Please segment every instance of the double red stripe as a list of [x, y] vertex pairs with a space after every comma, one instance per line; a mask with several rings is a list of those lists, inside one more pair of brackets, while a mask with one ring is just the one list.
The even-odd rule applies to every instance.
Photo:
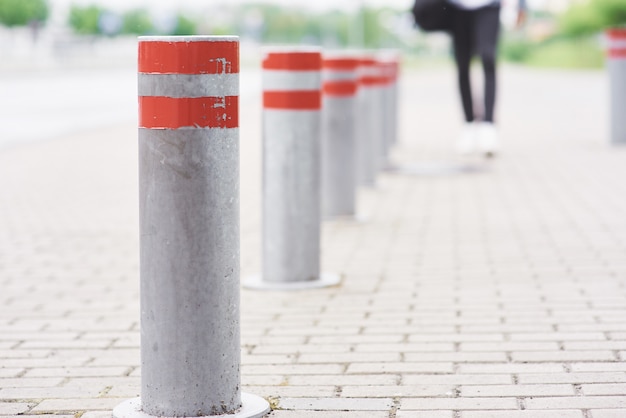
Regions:
[[157, 96], [139, 96], [139, 127], [143, 128], [164, 129], [176, 129], [185, 127], [206, 128], [238, 128], [238, 96], [186, 98], [176, 98]]

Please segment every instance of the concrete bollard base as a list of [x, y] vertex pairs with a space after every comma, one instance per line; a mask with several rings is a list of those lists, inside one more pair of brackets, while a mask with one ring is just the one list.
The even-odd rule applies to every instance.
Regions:
[[[241, 393], [242, 407], [236, 413], [232, 414], [211, 415], [210, 418], [260, 418], [266, 416], [270, 411], [269, 403], [264, 399], [256, 395], [245, 393]], [[124, 402], [115, 407], [112, 414], [113, 418], [157, 418], [154, 416], [143, 412], [141, 408], [141, 398], [138, 397]], [[176, 417], [183, 418], [185, 417]]]
[[341, 277], [339, 274], [331, 273], [322, 273], [318, 279], [305, 281], [281, 282], [264, 281], [262, 276], [258, 275], [248, 277], [242, 281], [243, 287], [256, 290], [264, 290], [273, 291], [271, 290], [292, 291], [305, 290], [319, 288], [335, 286], [341, 282]]

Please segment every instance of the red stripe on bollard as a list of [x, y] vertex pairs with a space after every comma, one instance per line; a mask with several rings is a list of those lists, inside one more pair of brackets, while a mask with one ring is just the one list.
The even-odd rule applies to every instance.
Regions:
[[619, 39], [626, 40], [626, 28], [612, 28], [614, 29], [610, 29], [606, 30], [606, 33], [610, 38], [615, 39]]
[[301, 91], [267, 91], [263, 92], [263, 107], [267, 109], [302, 110], [317, 110], [321, 109], [321, 91], [317, 90], [305, 90]]
[[357, 91], [358, 85], [356, 81], [343, 80], [339, 81], [325, 81], [323, 85], [323, 93], [328, 95], [335, 96], [354, 96]]
[[356, 59], [345, 58], [347, 59], [341, 58], [325, 58], [323, 61], [323, 68], [326, 69], [340, 71], [352, 71], [356, 69], [359, 64], [359, 60], [355, 58]]
[[[182, 74], [208, 74], [239, 73], [239, 43], [226, 41], [218, 42], [159, 42], [139, 42], [138, 72], [143, 73]], [[199, 57], [191, 60], [190, 56]]]
[[266, 56], [262, 64], [262, 68], [266, 70], [279, 70], [302, 71], [319, 71], [321, 68], [321, 54], [318, 53], [304, 52], [273, 53], [269, 52]]
[[609, 57], [614, 58], [626, 58], [626, 48], [622, 49], [623, 48], [610, 48], [608, 52]]
[[383, 85], [387, 83], [387, 79], [386, 77], [378, 76], [364, 76], [360, 77], [359, 82], [361, 85], [372, 86], [379, 86]]
[[139, 96], [139, 124], [141, 128], [164, 129], [176, 129], [185, 127], [208, 128], [238, 128], [238, 96], [212, 97], [186, 98], [176, 98], [157, 96]]

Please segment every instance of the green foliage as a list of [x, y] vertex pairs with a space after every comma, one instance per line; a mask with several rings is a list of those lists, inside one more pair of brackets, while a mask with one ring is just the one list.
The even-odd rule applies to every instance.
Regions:
[[561, 16], [559, 24], [559, 32], [568, 37], [574, 37], [587, 36], [596, 33], [601, 30], [604, 25], [603, 20], [595, 8], [591, 6], [591, 2], [585, 3], [577, 3], [573, 5]]
[[592, 0], [597, 14], [603, 22], [605, 28], [608, 27], [626, 25], [626, 1], [622, 0]]
[[[241, 7], [238, 15], [243, 17], [236, 25], [235, 30], [239, 33], [244, 33], [252, 34], [264, 43], [309, 44], [320, 44], [325, 46], [340, 47], [348, 46], [352, 37], [361, 26], [363, 31], [364, 45], [359, 46], [373, 47], [389, 44], [388, 39], [393, 37], [380, 23], [380, 14], [384, 9], [364, 8], [355, 13], [347, 13], [335, 10], [317, 13], [297, 7], [281, 6], [269, 4], [249, 4]], [[246, 25], [247, 16], [259, 17], [260, 23], [258, 29], [252, 29]], [[399, 14], [403, 12], [396, 11], [391, 13]]]
[[189, 35], [195, 35], [197, 32], [197, 26], [196, 22], [181, 14], [178, 14], [176, 18], [176, 25], [173, 30], [171, 34], [176, 36]]
[[565, 36], [574, 37], [584, 37], [601, 31], [606, 28], [615, 26], [626, 25], [626, 1], [622, 0], [589, 0], [586, 2], [573, 4], [561, 17], [559, 23], [559, 32]]
[[27, 25], [33, 22], [44, 22], [48, 19], [49, 11], [47, 0], [0, 0], [0, 24], [10, 27]]
[[144, 9], [135, 9], [125, 13], [122, 17], [122, 24], [121, 33], [127, 34], [146, 35], [154, 33], [154, 26], [152, 20], [148, 11]]
[[74, 5], [72, 5], [70, 9], [69, 20], [69, 24], [75, 33], [86, 35], [91, 35], [102, 34], [99, 25], [99, 21], [100, 15], [105, 11], [101, 8], [94, 5], [82, 7]]
[[601, 68], [604, 63], [604, 53], [596, 38], [592, 37], [555, 37], [539, 42], [533, 42], [525, 38], [505, 36], [502, 41], [499, 49], [500, 57], [506, 61], [537, 67], [554, 68]]
[[555, 39], [541, 44], [532, 49], [526, 58], [525, 63], [532, 66], [541, 67], [580, 68], [601, 68], [604, 63], [604, 53], [598, 44], [594, 39], [589, 38], [571, 39], [564, 38], [560, 39]]
[[499, 53], [500, 57], [507, 61], [519, 63], [524, 62], [530, 53], [534, 45], [527, 39], [518, 37], [505, 36], [500, 43], [499, 48]]

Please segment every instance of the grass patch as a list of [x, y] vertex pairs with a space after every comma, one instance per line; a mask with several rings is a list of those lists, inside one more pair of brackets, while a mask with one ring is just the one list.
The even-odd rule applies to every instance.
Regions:
[[526, 55], [522, 61], [525, 64], [536, 67], [551, 68], [586, 69], [601, 68], [604, 66], [605, 54], [598, 43], [595, 39], [553, 39], [529, 48]]

